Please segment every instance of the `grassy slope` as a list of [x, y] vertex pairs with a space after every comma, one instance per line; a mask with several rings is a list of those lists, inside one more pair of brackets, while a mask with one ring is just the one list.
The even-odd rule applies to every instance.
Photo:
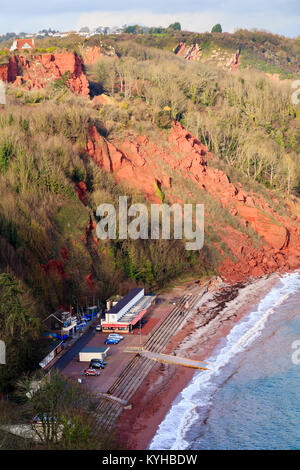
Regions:
[[[243, 50], [257, 55], [271, 49], [282, 58], [281, 70], [285, 70], [284, 61], [284, 51], [292, 45], [290, 52], [293, 68], [298, 57], [298, 39], [292, 40], [268, 34], [239, 31], [233, 35], [223, 34], [196, 34], [179, 32], [169, 35], [97, 37], [79, 41], [76, 36], [62, 40], [46, 39], [38, 41], [37, 47], [45, 50], [51, 48], [80, 50], [82, 45], [87, 46], [98, 44], [100, 39], [106, 45], [114, 45], [122, 60], [117, 64], [113, 64], [113, 58], [103, 62], [101, 74], [96, 66], [87, 69], [88, 77], [99, 82], [104, 90], [113, 97], [112, 105], [104, 106], [100, 111], [90, 106], [86, 108], [83, 101], [68, 94], [55, 92], [51, 89], [37, 92], [11, 91], [11, 103], [2, 118], [4, 129], [2, 143], [13, 142], [12, 159], [16, 168], [5, 170], [6, 198], [20, 186], [18, 198], [27, 205], [22, 214], [36, 203], [26, 182], [16, 182], [16, 172], [24, 179], [24, 163], [20, 155], [29, 151], [32, 160], [31, 164], [37, 166], [33, 178], [30, 168], [26, 168], [26, 178], [33, 180], [38, 189], [39, 197], [49, 209], [46, 217], [50, 235], [44, 233], [43, 247], [34, 247], [36, 268], [53, 258], [61, 261], [60, 251], [66, 241], [74, 252], [70, 259], [76, 257], [75, 252], [84, 259], [81, 279], [76, 280], [79, 286], [74, 295], [84, 296], [86, 287], [83, 280], [91, 270], [97, 281], [97, 269], [88, 248], [84, 246], [82, 239], [85, 235], [85, 227], [97, 204], [104, 198], [114, 199], [119, 189], [102, 187], [100, 170], [84, 158], [84, 146], [89, 121], [102, 121], [101, 127], [110, 140], [125, 137], [131, 130], [136, 133], [147, 133], [159, 142], [158, 131], [162, 129], [161, 111], [166, 103], [172, 111], [177, 105], [177, 117], [214, 152], [215, 159], [212, 164], [224, 170], [234, 182], [242, 181], [246, 188], [258, 190], [267, 198], [269, 193], [258, 182], [267, 178], [268, 169], [258, 177], [254, 178], [239, 169], [245, 164], [239, 160], [229, 163], [246, 150], [241, 142], [234, 154], [232, 143], [228, 142], [237, 133], [254, 136], [264, 142], [267, 137], [274, 142], [280, 159], [283, 150], [291, 155], [299, 150], [298, 129], [293, 124], [293, 117], [298, 110], [292, 110], [288, 103], [288, 97], [280, 102], [281, 91], [272, 86], [262, 77], [245, 72], [241, 75], [230, 77], [223, 71], [215, 69], [212, 63], [207, 69], [197, 64], [188, 64], [174, 56], [170, 51], [182, 40], [188, 43], [198, 42], [208, 55], [215, 46], [235, 51], [237, 46], [242, 44]], [[151, 273], [136, 274], [141, 272], [140, 266], [147, 255], [144, 248], [139, 248], [143, 253], [129, 255], [128, 248], [113, 247], [109, 271], [118, 267], [125, 275], [138, 282], [153, 282], [153, 277], [157, 272], [152, 262]], [[138, 84], [136, 89], [126, 95], [117, 86], [111, 91], [108, 82], [113, 69], [118, 84], [118, 73], [126, 74], [126, 67], [133, 64], [134, 59], [133, 78]], [[56, 302], [62, 302], [70, 281], [55, 279], [52, 284], [59, 283], [58, 293], [52, 294], [53, 302], [47, 297], [47, 305], [53, 307]], [[87, 205], [85, 208], [77, 199], [74, 186], [82, 180], [87, 186]], [[150, 88], [158, 88], [157, 80], [161, 69], [166, 70], [159, 87], [163, 96], [154, 103], [155, 96], [147, 94]], [[219, 214], [219, 218], [232, 224], [234, 219], [227, 212], [217, 208], [213, 200], [206, 202]], [[46, 158], [40, 148], [42, 134], [45, 139], [42, 144], [51, 150]], [[66, 270], [73, 274], [74, 265], [65, 259]], [[207, 269], [214, 269], [220, 256], [216, 253], [210, 258], [217, 258]], [[260, 107], [263, 100], [271, 106], [264, 114]], [[167, 81], [174, 82], [174, 89], [162, 88]], [[36, 233], [41, 229], [42, 224], [36, 219]], [[59, 173], [54, 175], [53, 160], [59, 169]], [[29, 273], [25, 278], [34, 285], [40, 281], [31, 281]], [[180, 198], [180, 181], [176, 195]], [[99, 288], [105, 298], [104, 285]], [[274, 147], [266, 149], [267, 157]], [[182, 260], [181, 268], [189, 266]], [[232, 128], [232, 122], [238, 121], [238, 125]], [[173, 92], [174, 96], [169, 103], [168, 98]], [[278, 186], [278, 197], [283, 189]], [[165, 282], [166, 276], [162, 276], [160, 282]], [[147, 73], [142, 69], [147, 63]], [[118, 290], [118, 283], [111, 289]], [[114, 278], [110, 272], [108, 279]], [[269, 59], [263, 63], [269, 65]]]

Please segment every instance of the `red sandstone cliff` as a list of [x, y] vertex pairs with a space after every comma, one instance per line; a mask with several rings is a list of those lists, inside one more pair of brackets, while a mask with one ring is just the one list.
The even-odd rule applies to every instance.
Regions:
[[89, 95], [89, 84], [83, 70], [83, 65], [79, 56], [71, 52], [61, 53], [37, 55], [28, 57], [17, 55], [10, 58], [8, 64], [0, 65], [0, 77], [3, 81], [14, 83], [17, 85], [23, 85], [27, 90], [45, 88], [47, 84], [61, 78], [64, 73], [69, 71], [71, 75], [68, 85], [71, 91], [77, 94], [87, 96]]
[[15, 56], [14, 56], [10, 58], [8, 63], [0, 65], [0, 78], [2, 81], [9, 82], [13, 82], [15, 81], [18, 74], [18, 68], [16, 58]]
[[184, 43], [180, 43], [176, 48], [174, 52], [177, 55], [182, 57], [187, 60], [191, 61], [195, 61], [200, 59], [201, 55], [201, 50], [198, 44], [196, 43], [190, 46], [189, 46]]
[[81, 53], [83, 60], [84, 64], [89, 65], [93, 64], [98, 60], [104, 57], [111, 57], [118, 58], [114, 48], [111, 46], [109, 46], [105, 48], [97, 46], [92, 46], [94, 47], [90, 47], [82, 48]]
[[199, 61], [201, 58], [201, 62], [213, 62], [217, 67], [222, 66], [226, 69], [226, 68], [233, 71], [238, 69], [240, 62], [240, 48], [233, 54], [227, 51], [223, 50], [219, 48], [212, 50], [210, 55], [203, 58], [202, 55], [201, 47], [196, 43], [192, 45], [188, 45], [183, 42], [176, 47], [174, 51], [175, 55], [183, 58], [189, 61]]
[[83, 59], [84, 63], [89, 65], [92, 64], [98, 60], [102, 57], [103, 57], [103, 54], [98, 46], [94, 46], [92, 47], [91, 47], [83, 49], [82, 54]]
[[[117, 182], [124, 181], [140, 190], [149, 201], [161, 203], [157, 193], [157, 187], [163, 191], [172, 188], [172, 181], [167, 166], [184, 181], [192, 180], [200, 189], [210, 194], [235, 217], [239, 219], [245, 226], [249, 225], [262, 239], [261, 245], [257, 248], [246, 234], [233, 228], [230, 224], [224, 229], [206, 213], [206, 221], [208, 225], [212, 225], [237, 260], [236, 264], [229, 257], [224, 259], [220, 267], [220, 271], [226, 279], [234, 281], [246, 278], [251, 275], [259, 276], [269, 272], [293, 269], [300, 267], [300, 217], [294, 217], [295, 221], [288, 214], [284, 217], [278, 214], [260, 194], [246, 192], [241, 184], [235, 185], [231, 183], [224, 172], [206, 165], [212, 156], [205, 146], [179, 123], [174, 122], [168, 138], [168, 149], [151, 142], [148, 137], [142, 136], [114, 145], [99, 135], [95, 126], [91, 127], [88, 140], [86, 146], [86, 150], [96, 163], [105, 170], [113, 173]], [[182, 186], [182, 201], [174, 196], [173, 202], [181, 202], [189, 199], [189, 189]]]

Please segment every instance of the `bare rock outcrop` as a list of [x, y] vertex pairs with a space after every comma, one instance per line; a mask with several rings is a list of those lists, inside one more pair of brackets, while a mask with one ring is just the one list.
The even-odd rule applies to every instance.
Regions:
[[[99, 134], [95, 126], [91, 127], [86, 145], [86, 150], [95, 163], [114, 176], [117, 182], [124, 182], [140, 190], [149, 201], [161, 204], [161, 195], [173, 185], [167, 166], [185, 181], [191, 180], [198, 185], [200, 189], [210, 194], [233, 216], [239, 218], [243, 225], [251, 227], [261, 238], [260, 245], [256, 247], [249, 236], [228, 224], [226, 228], [220, 226], [217, 221], [211, 221], [221, 239], [227, 246], [236, 259], [234, 262], [230, 257], [224, 258], [219, 268], [223, 277], [232, 282], [254, 276], [260, 276], [269, 272], [295, 269], [300, 266], [300, 216], [294, 216], [294, 221], [288, 214], [284, 217], [280, 216], [261, 195], [245, 191], [241, 184], [233, 185], [224, 172], [208, 165], [212, 157], [207, 148], [178, 122], [174, 122], [168, 137], [168, 149], [155, 143], [145, 136], [131, 136], [130, 139], [112, 144]], [[182, 190], [185, 198], [192, 194], [183, 186]], [[182, 199], [175, 198], [173, 202], [182, 202]], [[223, 250], [217, 245], [217, 249], [224, 255]], [[210, 219], [210, 213], [205, 216]]]
[[19, 86], [23, 85], [26, 90], [45, 88], [49, 82], [53, 82], [57, 79], [60, 79], [67, 71], [71, 73], [68, 85], [71, 91], [79, 95], [89, 96], [89, 84], [83, 70], [83, 65], [79, 56], [71, 52], [64, 52], [66, 53], [44, 54], [26, 57], [20, 55], [12, 56], [7, 64], [0, 66], [0, 78], [5, 81], [13, 83]]
[[202, 54], [200, 46], [196, 43], [192, 45], [189, 46], [184, 43], [180, 43], [176, 48], [174, 51], [175, 54], [187, 60], [192, 61], [196, 61], [200, 59]]

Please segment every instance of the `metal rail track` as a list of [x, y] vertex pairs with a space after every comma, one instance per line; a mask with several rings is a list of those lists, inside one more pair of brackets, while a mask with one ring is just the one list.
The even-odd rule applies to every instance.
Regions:
[[[198, 301], [204, 294], [207, 290], [203, 290], [200, 294], [192, 295], [190, 294], [183, 297], [146, 342], [143, 346], [147, 350], [158, 353], [162, 352], [172, 337], [186, 321], [192, 312], [193, 308]], [[157, 363], [148, 358], [136, 355], [130, 361], [110, 388], [107, 393], [112, 395], [122, 400], [129, 401], [152, 369]], [[113, 427], [123, 410], [122, 405], [116, 402], [109, 401], [101, 398], [96, 410], [96, 420], [98, 425], [104, 430], [109, 430]], [[186, 302], [189, 302], [188, 310], [185, 309]]]

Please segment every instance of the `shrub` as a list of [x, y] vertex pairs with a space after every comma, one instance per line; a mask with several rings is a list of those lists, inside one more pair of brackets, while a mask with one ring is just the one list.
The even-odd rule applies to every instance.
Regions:
[[71, 75], [70, 71], [66, 71], [61, 77], [61, 78], [55, 80], [54, 84], [54, 88], [57, 89], [64, 89], [68, 88], [68, 83], [71, 77]]
[[0, 145], [0, 171], [1, 173], [5, 173], [8, 167], [10, 160], [13, 158], [14, 154], [13, 146], [11, 142], [5, 142]]

